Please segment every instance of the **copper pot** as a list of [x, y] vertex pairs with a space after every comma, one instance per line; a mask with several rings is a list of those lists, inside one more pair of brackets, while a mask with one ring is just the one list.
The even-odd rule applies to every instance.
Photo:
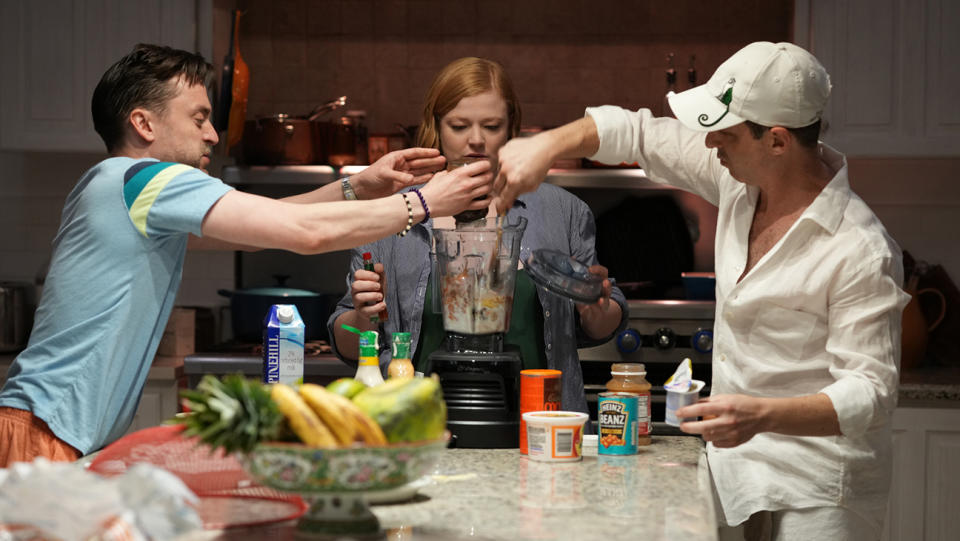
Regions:
[[316, 163], [315, 154], [316, 143], [315, 139], [316, 123], [304, 118], [293, 117], [287, 114], [277, 114], [246, 121], [243, 134], [243, 154], [246, 163], [252, 165], [306, 165]]

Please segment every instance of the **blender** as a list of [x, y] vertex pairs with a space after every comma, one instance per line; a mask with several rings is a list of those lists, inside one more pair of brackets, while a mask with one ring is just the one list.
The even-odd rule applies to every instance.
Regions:
[[454, 437], [454, 446], [472, 448], [518, 448], [519, 416], [519, 387], [522, 364], [519, 352], [504, 344], [504, 337], [509, 329], [521, 240], [527, 221], [520, 216], [514, 223], [500, 223], [507, 218], [484, 218], [466, 223], [458, 223], [455, 229], [433, 229], [435, 257], [431, 282], [434, 311], [442, 314], [445, 334], [443, 346], [429, 355], [425, 373], [438, 375], [448, 408], [448, 428]]

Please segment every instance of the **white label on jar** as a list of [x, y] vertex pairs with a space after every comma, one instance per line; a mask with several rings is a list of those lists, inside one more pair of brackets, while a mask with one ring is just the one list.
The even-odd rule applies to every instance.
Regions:
[[642, 436], [649, 435], [650, 433], [651, 410], [650, 395], [649, 393], [639, 393], [638, 398], [637, 418], [638, 424], [638, 434]]
[[528, 454], [543, 454], [546, 452], [547, 442], [547, 431], [544, 427], [532, 426], [528, 423], [527, 426], [527, 436]]

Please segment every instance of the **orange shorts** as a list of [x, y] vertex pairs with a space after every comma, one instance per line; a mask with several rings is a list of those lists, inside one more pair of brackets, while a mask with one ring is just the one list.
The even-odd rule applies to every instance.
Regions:
[[81, 453], [55, 436], [45, 422], [28, 411], [6, 407], [0, 407], [0, 467], [8, 467], [15, 462], [30, 462], [37, 457], [44, 457], [51, 461], [74, 461], [81, 457]]

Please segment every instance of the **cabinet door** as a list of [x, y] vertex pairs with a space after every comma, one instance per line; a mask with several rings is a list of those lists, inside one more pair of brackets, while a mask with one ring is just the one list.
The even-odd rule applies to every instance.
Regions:
[[0, 5], [0, 68], [3, 74], [0, 87], [0, 149], [15, 150], [104, 151], [104, 145], [93, 129], [90, 106], [93, 90], [106, 69], [140, 42], [162, 44], [188, 50], [197, 50], [197, 0], [4, 0]]
[[944, 426], [937, 430], [928, 431], [926, 441], [926, 488], [925, 499], [927, 503], [924, 521], [927, 540], [934, 541], [956, 540], [960, 529], [960, 517], [957, 512], [960, 507], [960, 446], [960, 415], [954, 415], [952, 429], [946, 430]]
[[159, 425], [163, 420], [161, 411], [163, 400], [162, 391], [158, 389], [152, 388], [148, 385], [144, 389], [140, 399], [139, 405], [132, 422], [126, 433], [129, 434], [139, 430]]
[[955, 61], [960, 53], [960, 35], [954, 30], [960, 22], [960, 3], [953, 0], [797, 0], [794, 39], [814, 53], [830, 73], [833, 89], [825, 116], [829, 126], [822, 139], [848, 155], [863, 156], [960, 156], [960, 106], [954, 96], [960, 86], [960, 65]]
[[180, 382], [176, 380], [152, 379], [146, 382], [140, 400], [137, 411], [131, 424], [126, 433], [126, 435], [141, 429], [157, 426], [174, 417], [179, 409], [179, 398]]
[[960, 487], [957, 482], [960, 478], [960, 408], [897, 408], [893, 418], [894, 442], [894, 470], [886, 525], [882, 541], [943, 541], [956, 539], [956, 532], [960, 530], [960, 517], [956, 511], [960, 506]]

